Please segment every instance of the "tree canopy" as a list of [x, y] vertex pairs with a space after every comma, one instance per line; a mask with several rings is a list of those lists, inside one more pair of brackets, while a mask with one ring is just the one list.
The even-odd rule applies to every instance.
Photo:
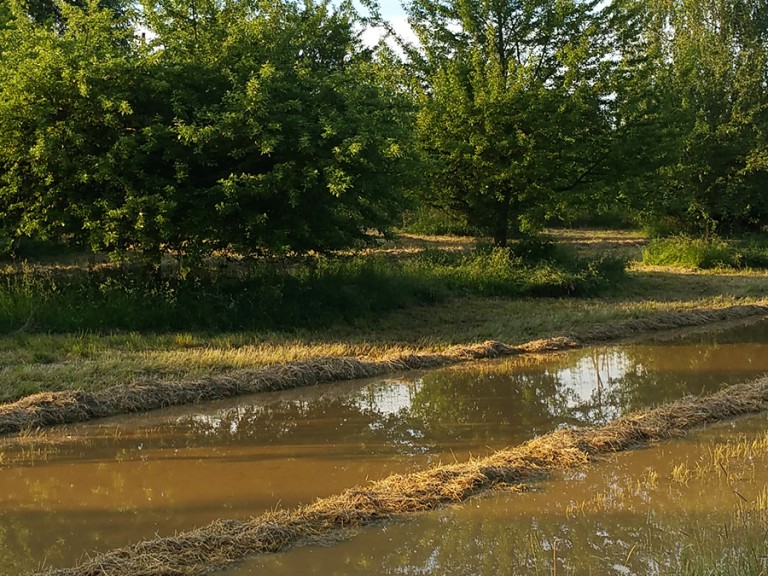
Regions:
[[588, 178], [601, 162], [611, 123], [607, 103], [609, 85], [604, 76], [607, 51], [601, 13], [595, 4], [568, 0], [415, 0], [410, 6], [411, 20], [422, 44], [419, 61], [424, 80], [418, 127], [421, 144], [434, 161], [433, 185], [429, 192], [433, 200], [464, 214], [477, 228], [491, 234], [496, 245], [506, 245], [508, 232], [534, 231], [561, 206], [564, 196]]
[[348, 7], [334, 8], [329, 4], [199, 0], [171, 0], [145, 3], [142, 20], [155, 36], [145, 43], [123, 17], [92, 2], [84, 10], [63, 5], [64, 30], [20, 18], [4, 34], [0, 76], [0, 167], [2, 174], [0, 201], [7, 233], [69, 237], [98, 249], [119, 253], [132, 249], [151, 256], [167, 251], [194, 256], [225, 248], [242, 254], [331, 249], [351, 246], [372, 230], [385, 230], [399, 213], [409, 151], [409, 102], [386, 78], [373, 52], [361, 46], [354, 28], [355, 16]]
[[0, 4], [0, 238], [5, 245], [22, 236], [47, 237], [116, 254], [138, 254], [155, 261], [166, 252], [194, 260], [218, 250], [245, 255], [346, 249], [397, 223], [408, 198], [455, 213], [503, 247], [511, 235], [532, 233], [570, 211], [611, 203], [703, 233], [760, 228], [768, 215], [768, 9], [762, 0], [612, 0], [410, 0], [406, 9], [420, 43], [406, 48], [402, 57], [385, 47], [368, 48], [359, 40], [364, 24], [348, 2], [336, 7], [327, 0], [151, 0], [129, 5], [120, 0], [14, 1]]

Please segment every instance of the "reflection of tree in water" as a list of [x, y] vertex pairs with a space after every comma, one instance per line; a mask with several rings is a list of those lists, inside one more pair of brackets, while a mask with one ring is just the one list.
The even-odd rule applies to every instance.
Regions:
[[[698, 335], [703, 344], [650, 345], [592, 348], [538, 358], [517, 358], [432, 371], [415, 381], [380, 381], [338, 390], [331, 387], [322, 394], [297, 390], [292, 396], [236, 406], [209, 414], [190, 415], [177, 420], [178, 433], [201, 445], [222, 442], [296, 445], [321, 443], [369, 446], [404, 455], [439, 451], [441, 445], [472, 441], [511, 443], [552, 430], [555, 426], [601, 424], [629, 412], [645, 409], [686, 395], [714, 391], [725, 384], [747, 379], [755, 373], [755, 345], [723, 346], [710, 336]], [[745, 370], [735, 370], [732, 361]]]
[[502, 438], [515, 431], [529, 436], [551, 428], [553, 414], [563, 414], [570, 399], [570, 393], [556, 376], [542, 369], [530, 370], [525, 373], [509, 374], [488, 370], [474, 366], [438, 371], [425, 376], [413, 399], [412, 413], [428, 431], [450, 437], [475, 438]]
[[629, 412], [641, 410], [691, 394], [709, 393], [729, 384], [757, 376], [763, 368], [754, 359], [768, 357], [763, 350], [752, 344], [722, 346], [712, 337], [701, 336], [702, 344], [681, 346], [651, 345], [593, 348], [545, 357], [537, 361], [515, 359], [436, 371], [425, 375], [413, 400], [413, 411], [429, 430], [445, 430], [476, 437], [497, 436], [502, 428], [509, 427], [536, 433], [545, 432], [560, 424], [584, 425], [604, 423]]
[[321, 396], [304, 399], [296, 398], [261, 404], [240, 405], [210, 414], [194, 414], [177, 419], [176, 426], [186, 429], [186, 434], [198, 444], [217, 444], [225, 440], [229, 443], [244, 443], [256, 445], [281, 445], [324, 444], [330, 446], [338, 444], [363, 447], [372, 445], [398, 453], [420, 453], [431, 449], [433, 444], [424, 438], [422, 428], [405, 405], [395, 410], [381, 408], [391, 396], [402, 395], [402, 388], [412, 389], [414, 384], [384, 383], [365, 387], [345, 396]]
[[632, 411], [676, 400], [688, 394], [698, 395], [713, 392], [727, 385], [747, 381], [761, 375], [768, 367], [768, 355], [764, 346], [754, 344], [724, 345], [711, 338], [707, 342], [694, 345], [662, 346], [637, 345], [623, 348], [626, 358], [642, 370], [629, 370], [619, 378], [610, 380], [608, 402], [621, 408], [622, 413]]

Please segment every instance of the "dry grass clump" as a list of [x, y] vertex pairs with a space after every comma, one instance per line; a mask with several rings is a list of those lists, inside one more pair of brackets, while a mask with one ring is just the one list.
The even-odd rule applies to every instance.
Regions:
[[399, 515], [433, 509], [446, 504], [458, 502], [502, 484], [519, 484], [551, 470], [583, 466], [595, 457], [683, 434], [690, 429], [708, 423], [768, 409], [768, 378], [757, 382], [735, 385], [707, 397], [689, 397], [656, 409], [626, 416], [605, 426], [577, 430], [561, 429], [511, 449], [503, 450], [486, 457], [406, 475], [394, 475], [380, 481], [350, 489], [342, 493], [290, 511], [279, 510], [245, 521], [221, 520], [199, 529], [174, 536], [146, 541], [94, 557], [74, 568], [47, 571], [45, 576], [189, 576], [203, 574], [249, 555], [279, 551], [307, 543], [329, 543], [345, 535], [345, 531]]
[[39, 393], [8, 404], [0, 405], [0, 434], [14, 433], [21, 430], [82, 421], [116, 415], [151, 410], [168, 406], [200, 402], [265, 391], [274, 391], [335, 381], [374, 377], [389, 373], [442, 366], [473, 360], [495, 358], [525, 353], [538, 353], [578, 347], [583, 344], [620, 338], [656, 330], [702, 325], [713, 322], [738, 319], [768, 314], [768, 307], [754, 305], [702, 311], [698, 310], [662, 315], [654, 318], [633, 320], [613, 326], [604, 326], [592, 329], [579, 336], [549, 338], [515, 346], [493, 341], [474, 345], [453, 347], [442, 353], [411, 353], [375, 360], [367, 360], [349, 357], [327, 357], [252, 370], [243, 370], [231, 375], [214, 375], [201, 379], [176, 382], [150, 380], [115, 386], [98, 391], [67, 391]]
[[680, 312], [670, 312], [650, 317], [630, 320], [614, 325], [600, 325], [582, 332], [574, 337], [583, 344], [614, 340], [627, 337], [646, 332], [701, 326], [712, 323], [730, 320], [736, 320], [768, 314], [768, 306], [756, 305], [742, 305], [716, 309], [697, 309]]

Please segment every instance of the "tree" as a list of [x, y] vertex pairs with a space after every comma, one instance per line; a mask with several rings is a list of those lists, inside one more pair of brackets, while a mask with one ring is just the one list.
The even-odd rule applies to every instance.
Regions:
[[[23, 5], [24, 12], [36, 23], [54, 28], [62, 31], [66, 23], [66, 17], [64, 13], [68, 7], [73, 7], [85, 10], [88, 8], [89, 0], [27, 0]], [[125, 15], [129, 8], [130, 4], [129, 0], [100, 0], [98, 4], [100, 8], [102, 8], [112, 11], [116, 16]]]
[[407, 113], [408, 102], [394, 87], [385, 85], [381, 68], [371, 52], [361, 48], [353, 29], [356, 16], [348, 8], [332, 9], [329, 3], [298, 5], [280, 1], [260, 3], [252, 18], [234, 18], [224, 26], [224, 34], [218, 39], [203, 38], [215, 28], [207, 22], [204, 34], [194, 22], [186, 26], [176, 23], [170, 33], [164, 33], [160, 21], [171, 22], [167, 2], [149, 10], [151, 27], [159, 30], [166, 68], [187, 70], [183, 76], [205, 69], [207, 100], [176, 114], [178, 138], [191, 152], [183, 161], [187, 178], [182, 184], [191, 188], [188, 195], [206, 221], [188, 227], [202, 230], [216, 245], [247, 253], [257, 250], [285, 251], [324, 250], [346, 247], [365, 238], [369, 230], [385, 230], [399, 213], [410, 131]]
[[768, 179], [768, 6], [761, 0], [703, 0], [695, 2], [649, 0], [641, 4], [647, 14], [646, 27], [639, 35], [646, 51], [643, 56], [651, 72], [639, 78], [632, 95], [649, 94], [658, 104], [655, 115], [661, 129], [645, 136], [656, 152], [656, 162], [645, 162], [646, 172], [640, 176], [655, 185], [638, 198], [642, 207], [656, 218], [672, 217], [684, 228], [707, 235], [716, 230], [731, 231], [760, 227], [768, 216], [768, 198], [765, 193]]
[[430, 192], [433, 202], [463, 213], [471, 224], [493, 236], [495, 245], [506, 246], [510, 229], [515, 233], [537, 230], [547, 217], [562, 209], [564, 197], [589, 180], [603, 165], [611, 130], [608, 86], [605, 80], [607, 46], [599, 12], [595, 3], [566, 0], [414, 0], [409, 7], [410, 20], [423, 48], [414, 56], [424, 83], [418, 129], [421, 143], [434, 164]]
[[404, 173], [408, 172], [409, 104], [397, 88], [387, 84], [380, 60], [359, 45], [354, 27], [356, 17], [349, 7], [333, 8], [327, 3], [298, 5], [281, 1], [165, 0], [144, 5], [145, 24], [157, 36], [144, 44], [124, 18], [91, 2], [86, 11], [62, 6], [65, 25], [60, 32], [28, 21], [4, 32], [0, 94], [0, 208], [15, 234], [61, 235], [116, 254], [137, 253], [157, 263], [162, 252], [196, 258], [220, 249], [247, 254], [343, 248], [366, 239], [372, 230], [385, 230], [399, 213]]
[[132, 32], [110, 11], [100, 9], [93, 1], [85, 11], [62, 3], [61, 8], [68, 26], [63, 32], [35, 23], [18, 12], [12, 26], [0, 33], [0, 209], [7, 234], [12, 237], [71, 235], [76, 241], [93, 222], [95, 204], [104, 192], [101, 187], [108, 174], [110, 149], [118, 135], [134, 130], [128, 121], [132, 113], [130, 101], [137, 76], [130, 66]]
[[706, 234], [714, 228], [734, 229], [764, 224], [768, 213], [768, 198], [765, 193], [768, 182], [768, 34], [768, 5], [760, 0], [708, 0], [700, 2], [675, 4], [672, 23], [676, 81], [686, 133], [682, 140], [680, 163], [668, 168], [670, 179], [677, 193], [682, 192], [688, 201], [687, 212]]

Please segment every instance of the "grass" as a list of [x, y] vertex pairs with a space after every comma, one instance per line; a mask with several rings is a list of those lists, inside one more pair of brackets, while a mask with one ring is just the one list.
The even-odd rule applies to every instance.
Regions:
[[737, 240], [728, 240], [720, 238], [703, 239], [686, 236], [673, 236], [652, 240], [643, 251], [643, 263], [648, 265], [669, 266], [691, 269], [736, 268], [768, 268], [768, 242], [756, 236]]
[[[646, 239], [634, 231], [558, 231], [555, 240], [578, 254], [572, 261], [598, 263], [570, 273], [565, 265], [550, 274], [551, 263], [545, 261], [537, 268], [520, 268], [514, 256], [480, 248], [470, 238], [407, 236], [336, 263], [328, 263], [313, 273], [323, 279], [312, 300], [302, 306], [304, 295], [313, 295], [306, 267], [295, 279], [291, 313], [318, 314], [310, 323], [278, 326], [280, 307], [272, 300], [254, 303], [273, 315], [274, 322], [255, 327], [219, 327], [215, 303], [238, 297], [237, 293], [211, 294], [212, 308], [204, 310], [168, 289], [159, 293], [170, 302], [161, 319], [186, 310], [188, 318], [198, 314], [212, 318], [210, 328], [167, 328], [153, 317], [153, 306], [143, 298], [159, 292], [138, 286], [132, 293], [125, 286], [88, 284], [83, 292], [63, 287], [57, 278], [89, 270], [87, 264], [70, 258], [66, 267], [17, 265], [15, 269], [20, 311], [7, 303], [3, 311], [5, 336], [0, 336], [0, 402], [14, 400], [36, 392], [74, 389], [97, 390], [143, 378], [182, 380], [323, 357], [351, 356], [374, 360], [413, 353], [439, 353], [451, 346], [495, 340], [513, 345], [603, 325], [699, 309], [715, 309], [744, 304], [768, 304], [768, 274], [759, 270], [689, 270], [645, 265], [638, 261]], [[599, 258], [636, 259], [615, 286], [603, 285], [599, 296], [532, 295], [543, 286], [559, 286], [558, 274], [584, 275], [584, 282], [599, 280]], [[324, 297], [342, 307], [346, 299], [337, 298], [335, 281], [350, 275], [363, 294], [374, 295], [373, 304], [359, 295], [350, 300], [350, 310], [330, 318], [319, 310]], [[42, 309], [34, 311], [35, 279], [50, 287], [48, 307], [52, 319], [45, 323]], [[106, 297], [114, 293], [132, 306], [133, 320], [125, 310], [110, 317], [109, 311], [120, 306]], [[392, 297], [386, 280], [393, 278], [404, 292]], [[90, 290], [103, 302], [88, 310]], [[524, 277], [536, 270], [549, 282]], [[230, 319], [242, 310], [236, 306], [227, 313]], [[253, 296], [242, 296], [242, 306], [248, 306]], [[258, 290], [275, 289], [275, 282]], [[422, 287], [415, 293], [411, 281]]]
[[593, 294], [622, 280], [623, 263], [609, 258], [586, 260], [553, 248], [545, 256], [524, 259], [510, 249], [483, 249], [467, 255], [429, 249], [407, 258], [395, 258], [379, 253], [329, 257], [314, 256], [285, 262], [218, 263], [189, 276], [167, 268], [160, 277], [135, 269], [112, 266], [59, 270], [46, 266], [8, 266], [0, 278], [0, 331], [9, 332], [25, 329], [37, 331], [114, 330], [162, 331], [171, 330], [252, 330], [304, 328], [358, 322], [392, 310], [467, 296], [493, 297], [562, 296]]

